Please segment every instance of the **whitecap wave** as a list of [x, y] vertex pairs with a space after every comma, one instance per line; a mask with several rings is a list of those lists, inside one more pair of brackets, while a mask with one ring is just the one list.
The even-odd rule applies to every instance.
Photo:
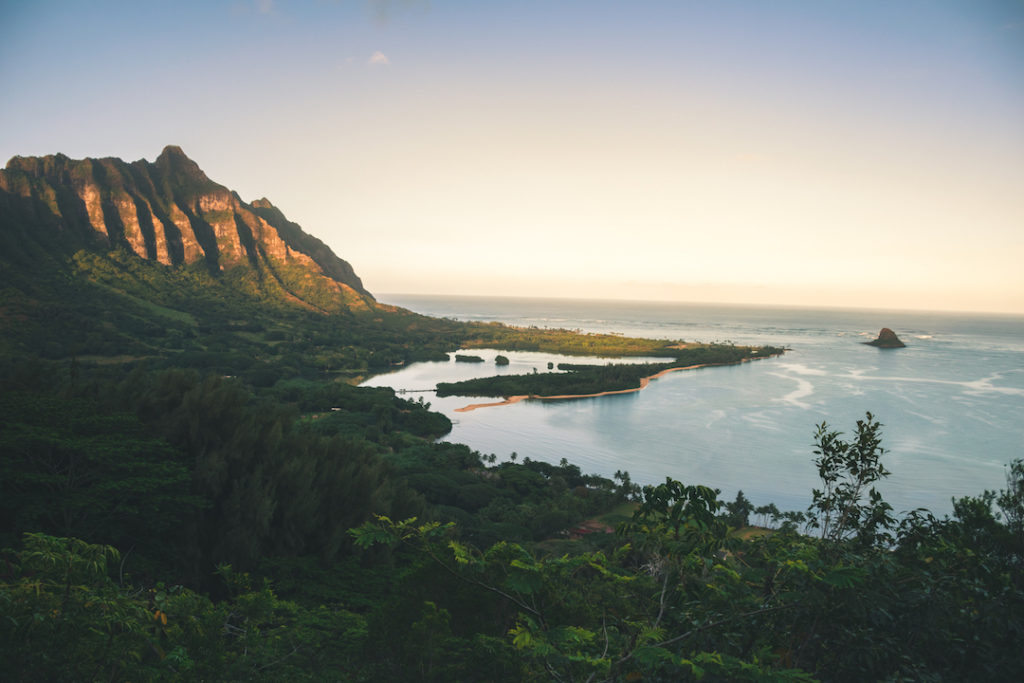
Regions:
[[[826, 376], [829, 374], [826, 370], [818, 368], [813, 368], [803, 364], [797, 363], [782, 363], [782, 367], [791, 372], [801, 375]], [[781, 376], [786, 376], [779, 373], [772, 373]]]
[[1024, 396], [1024, 388], [999, 386], [992, 383], [1003, 378], [1003, 373], [994, 373], [985, 377], [972, 380], [947, 380], [935, 378], [896, 376], [878, 377], [852, 372], [848, 374], [853, 379], [865, 381], [940, 384], [963, 387], [966, 393], [976, 394], [991, 393], [997, 393], [1010, 396]]
[[807, 409], [811, 408], [810, 404], [800, 400], [814, 393], [814, 386], [810, 381], [803, 378], [779, 373], [770, 373], [777, 376], [792, 380], [797, 383], [797, 388], [785, 395], [779, 398], [773, 399], [775, 401], [789, 404], [800, 408]]

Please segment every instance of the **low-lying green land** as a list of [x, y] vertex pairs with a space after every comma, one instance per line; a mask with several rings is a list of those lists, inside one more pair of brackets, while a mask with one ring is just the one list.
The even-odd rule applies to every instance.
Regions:
[[586, 333], [572, 330], [530, 327], [517, 327], [495, 323], [474, 323], [473, 327], [476, 337], [464, 341], [464, 348], [493, 348], [514, 351], [539, 351], [569, 355], [585, 355], [607, 357], [653, 356], [674, 357], [679, 350], [687, 346], [686, 342], [637, 338], [614, 334]]
[[578, 364], [559, 364], [559, 372], [506, 375], [438, 383], [437, 396], [497, 396], [508, 397], [525, 395], [538, 397], [575, 395], [584, 396], [600, 393], [639, 389], [643, 380], [673, 369], [700, 366], [732, 364], [781, 354], [784, 349], [772, 347], [757, 347], [711, 344], [690, 344], [683, 348], [674, 348], [670, 350], [676, 360], [662, 363], [624, 363], [604, 365]]

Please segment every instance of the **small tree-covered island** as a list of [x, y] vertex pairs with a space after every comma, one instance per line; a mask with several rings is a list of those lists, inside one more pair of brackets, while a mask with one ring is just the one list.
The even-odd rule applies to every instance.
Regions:
[[635, 390], [662, 372], [771, 358], [783, 349], [661, 341], [436, 319], [380, 303], [365, 289], [353, 268], [264, 199], [249, 203], [210, 179], [179, 148], [169, 147], [154, 161], [15, 157], [0, 174], [0, 669], [7, 681], [707, 681], [1022, 680], [1024, 674], [1024, 461], [1007, 463], [1006, 487], [955, 500], [951, 517], [918, 510], [899, 517], [875, 487], [889, 474], [882, 417], [868, 413], [851, 425], [807, 425], [807, 463], [820, 477], [804, 511], [754, 505], [740, 492], [732, 502], [696, 480], [637, 486], [624, 468], [611, 479], [587, 474], [571, 463], [497, 458], [436, 439], [451, 431], [449, 418], [387, 389], [354, 386], [372, 374], [470, 349], [539, 350], [571, 355], [660, 358], [659, 363], [567, 364], [555, 372], [509, 375], [438, 386], [438, 395], [560, 397]]
[[620, 393], [634, 391], [644, 388], [649, 380], [673, 371], [731, 364], [782, 354], [784, 350], [772, 347], [740, 347], [733, 345], [709, 344], [689, 344], [679, 348], [662, 347], [655, 351], [673, 355], [675, 360], [658, 363], [616, 363], [605, 365], [560, 363], [558, 368], [564, 372], [533, 373], [495, 376], [452, 382], [442, 382], [437, 385], [437, 396], [522, 396], [539, 399], [591, 397], [609, 393]]

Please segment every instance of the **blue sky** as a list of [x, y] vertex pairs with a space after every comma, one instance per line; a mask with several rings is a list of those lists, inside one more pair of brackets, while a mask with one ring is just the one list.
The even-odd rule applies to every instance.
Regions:
[[1023, 2], [685, 2], [462, 2], [283, 0], [152, 3], [0, 0], [0, 157], [49, 154], [154, 159], [165, 144], [179, 144], [213, 178], [250, 200], [265, 196], [354, 265], [371, 291], [564, 296], [1024, 312], [1024, 18]]

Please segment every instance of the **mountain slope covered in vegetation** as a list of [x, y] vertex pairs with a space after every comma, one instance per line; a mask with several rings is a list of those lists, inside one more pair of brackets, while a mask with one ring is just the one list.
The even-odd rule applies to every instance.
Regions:
[[265, 291], [318, 307], [327, 303], [326, 291], [336, 295], [326, 310], [372, 307], [373, 300], [350, 265], [315, 238], [305, 233], [264, 198], [249, 205], [227, 188], [213, 181], [177, 146], [167, 146], [154, 162], [144, 160], [128, 163], [115, 158], [73, 160], [61, 155], [12, 158], [0, 173], [0, 219], [3, 259], [11, 265], [68, 254], [83, 248], [123, 248], [139, 257], [170, 266], [199, 264], [213, 274], [248, 266]]

